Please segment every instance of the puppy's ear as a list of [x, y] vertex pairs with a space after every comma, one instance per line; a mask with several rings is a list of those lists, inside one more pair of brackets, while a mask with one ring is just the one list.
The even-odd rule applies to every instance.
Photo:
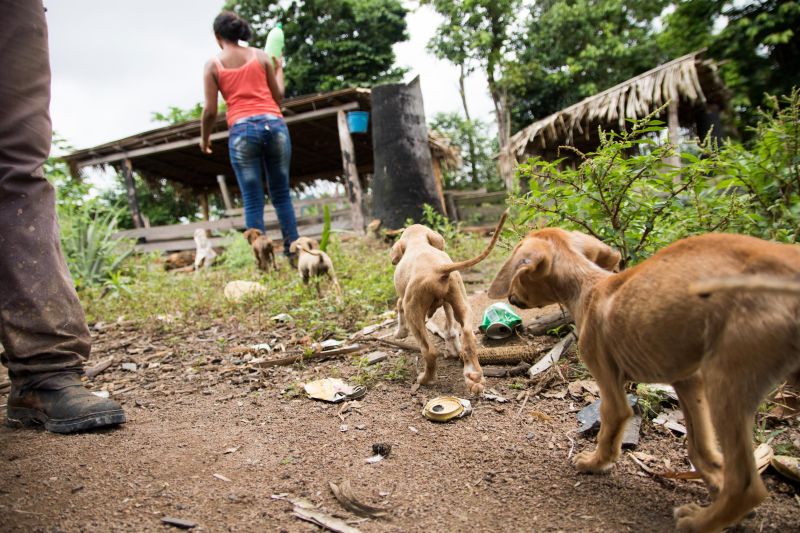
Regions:
[[548, 275], [550, 273], [552, 262], [552, 258], [551, 254], [539, 251], [532, 253], [521, 252], [519, 247], [518, 247], [496, 276], [489, 288], [488, 293], [489, 298], [495, 299], [499, 299], [507, 297], [514, 279], [518, 275], [524, 275], [526, 279], [531, 280]]
[[291, 242], [289, 252], [293, 254], [296, 253], [297, 253], [298, 245], [297, 241]]
[[621, 253], [595, 238], [577, 231], [572, 232], [573, 237], [579, 244], [582, 252], [585, 257], [603, 269], [613, 272], [618, 272], [621, 259]]
[[444, 250], [445, 246], [445, 241], [443, 237], [439, 233], [432, 230], [428, 229], [427, 234], [427, 239], [429, 244], [434, 247], [440, 250]]
[[406, 246], [406, 242], [401, 239], [396, 242], [392, 247], [390, 253], [390, 257], [393, 265], [397, 265], [402, 258], [404, 254]]

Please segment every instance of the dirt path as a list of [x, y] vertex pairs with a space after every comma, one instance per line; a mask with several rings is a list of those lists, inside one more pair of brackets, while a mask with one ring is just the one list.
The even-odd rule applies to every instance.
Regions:
[[[437, 394], [463, 394], [461, 370], [455, 360], [442, 360], [437, 383], [412, 396], [413, 355], [394, 350], [376, 373], [393, 377], [376, 380], [357, 410], [340, 420], [338, 406], [315, 402], [298, 395], [299, 383], [316, 376], [339, 376], [350, 380], [370, 378], [352, 359], [331, 360], [308, 368], [290, 367], [253, 371], [219, 339], [236, 339], [237, 343], [263, 342], [266, 335], [241, 330], [237, 324], [221, 321], [207, 331], [109, 328], [97, 334], [95, 362], [108, 354], [127, 353], [126, 360], [140, 363], [135, 373], [114, 366], [91, 384], [97, 389], [113, 385], [129, 416], [129, 422], [118, 430], [66, 437], [35, 431], [0, 429], [0, 531], [158, 531], [166, 529], [160, 518], [170, 516], [197, 522], [197, 531], [311, 531], [317, 528], [292, 516], [290, 503], [271, 498], [279, 493], [308, 499], [326, 513], [342, 517], [363, 531], [669, 531], [673, 528], [672, 507], [691, 501], [706, 501], [706, 490], [698, 483], [651, 479], [625, 456], [609, 476], [581, 476], [570, 465], [567, 456], [593, 445], [593, 439], [569, 439], [577, 425], [573, 413], [585, 404], [581, 399], [532, 397], [525, 405], [517, 399], [523, 379], [488, 379], [490, 386], [512, 401], [503, 404], [477, 399], [473, 415], [445, 425], [428, 422], [420, 414], [421, 404]], [[798, 531], [800, 526], [796, 488], [767, 473], [770, 497], [737, 531]], [[683, 440], [664, 429], [645, 424], [639, 449], [679, 469], [687, 467]], [[327, 483], [347, 480], [363, 501], [390, 509], [390, 519], [364, 521], [345, 511], [331, 494]], [[388, 443], [394, 446], [388, 458], [375, 464], [366, 463], [373, 443]], [[410, 360], [403, 377], [402, 356]], [[566, 384], [556, 384], [551, 390], [564, 390]]]

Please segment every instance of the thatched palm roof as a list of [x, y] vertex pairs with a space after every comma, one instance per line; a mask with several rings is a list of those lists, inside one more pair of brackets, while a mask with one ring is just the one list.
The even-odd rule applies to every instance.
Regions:
[[683, 108], [692, 108], [712, 102], [724, 108], [725, 96], [724, 87], [717, 74], [717, 67], [714, 62], [702, 58], [702, 51], [697, 51], [666, 63], [588, 98], [531, 124], [510, 138], [510, 151], [518, 158], [533, 153], [539, 153], [555, 149], [559, 146], [586, 143], [597, 137], [597, 126], [607, 129], [624, 129], [626, 119], [635, 119], [644, 117], [670, 101], [678, 101]]
[[447, 170], [453, 170], [462, 167], [462, 160], [459, 147], [453, 145], [450, 138], [437, 130], [431, 129], [428, 132], [428, 142], [431, 152], [432, 157], [440, 160], [440, 164]]

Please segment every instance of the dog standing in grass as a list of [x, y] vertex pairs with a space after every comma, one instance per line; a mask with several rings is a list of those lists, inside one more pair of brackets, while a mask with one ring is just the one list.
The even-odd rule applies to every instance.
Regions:
[[338, 295], [341, 295], [342, 291], [337, 279], [331, 259], [324, 251], [320, 250], [317, 242], [311, 238], [305, 237], [301, 237], [290, 245], [290, 253], [298, 253], [298, 259], [297, 267], [304, 283], [307, 285], [312, 277], [315, 281], [317, 293], [321, 294], [319, 279], [322, 275], [327, 275], [330, 279]]
[[[691, 503], [674, 509], [679, 532], [715, 532], [736, 523], [768, 495], [754, 463], [752, 439], [755, 412], [772, 385], [800, 367], [800, 247], [769, 242], [741, 235], [711, 234], [679, 240], [631, 269], [615, 274], [597, 265], [597, 257], [611, 257], [616, 253], [592, 236], [550, 228], [532, 232], [519, 243], [492, 283], [488, 293], [491, 298], [503, 298], [523, 309], [558, 303], [567, 307], [578, 325], [580, 356], [599, 385], [601, 425], [596, 450], [579, 452], [572, 461], [579, 471], [598, 474], [609, 470], [620, 455], [623, 430], [632, 413], [624, 392], [625, 381], [671, 383], [677, 392], [686, 419], [688, 456], [715, 498], [707, 508]], [[593, 253], [605, 247], [606, 253]]]
[[445, 332], [446, 351], [451, 355], [460, 357], [464, 363], [463, 374], [467, 388], [473, 394], [481, 394], [485, 387], [485, 381], [477, 356], [477, 343], [472, 327], [472, 314], [463, 281], [458, 271], [476, 265], [488, 256], [496, 242], [507, 216], [504, 211], [489, 244], [481, 254], [470, 260], [454, 263], [445, 251], [445, 239], [438, 233], [423, 225], [415, 224], [405, 229], [400, 238], [393, 246], [390, 253], [392, 262], [396, 266], [394, 281], [398, 297], [397, 305], [398, 323], [396, 338], [405, 338], [410, 330], [419, 344], [425, 363], [425, 370], [418, 375], [415, 387], [435, 381], [438, 352], [433, 342], [429, 339], [425, 322], [439, 307], [443, 307], [446, 319]]
[[264, 234], [258, 229], [254, 228], [250, 228], [245, 231], [243, 235], [251, 246], [259, 269], [265, 272], [269, 271], [271, 265], [273, 270], [277, 270], [275, 259], [274, 246], [273, 242], [268, 236]]

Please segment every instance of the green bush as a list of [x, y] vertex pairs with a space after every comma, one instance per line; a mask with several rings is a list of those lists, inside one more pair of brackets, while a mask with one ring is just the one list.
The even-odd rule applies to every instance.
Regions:
[[681, 165], [677, 167], [667, 164], [677, 153], [674, 146], [661, 140], [665, 135], [665, 125], [651, 116], [632, 122], [627, 132], [600, 132], [600, 144], [596, 151], [586, 154], [569, 147], [573, 157], [550, 162], [535, 158], [519, 166], [519, 178], [529, 182], [529, 192], [512, 198], [510, 202], [518, 208], [520, 224], [545, 223], [590, 234], [617, 248], [622, 253], [622, 266], [634, 264], [674, 241], [690, 235], [712, 231], [733, 231], [781, 241], [796, 242], [800, 231], [800, 141], [798, 130], [800, 111], [800, 94], [795, 90], [781, 107], [775, 99], [773, 107], [764, 113], [750, 145], [746, 146], [730, 142], [720, 148], [707, 141], [684, 144], [680, 153]]

